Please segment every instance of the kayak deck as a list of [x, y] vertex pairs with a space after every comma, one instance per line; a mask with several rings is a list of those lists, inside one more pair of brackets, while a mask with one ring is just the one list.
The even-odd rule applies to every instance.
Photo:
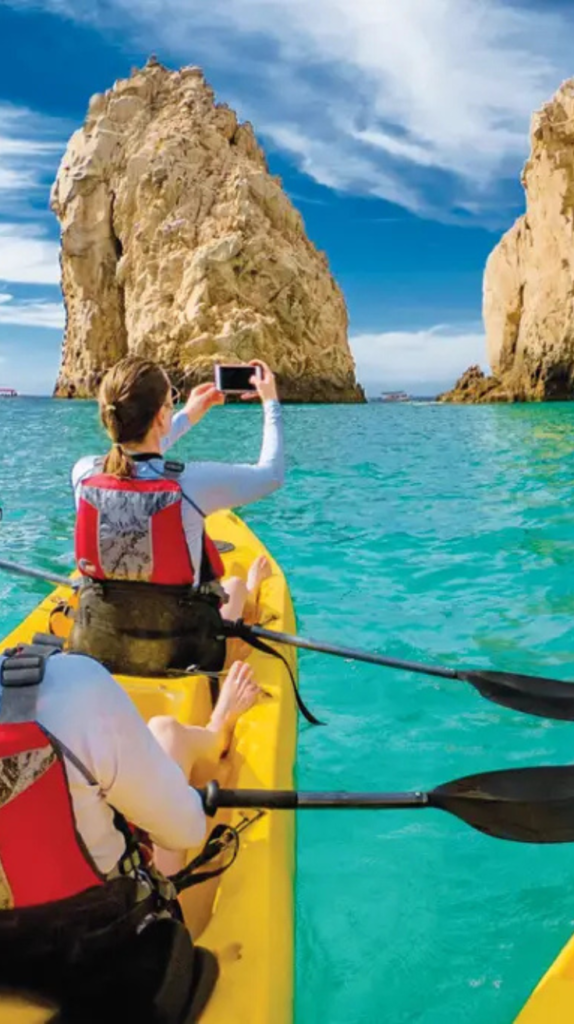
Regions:
[[[201, 1019], [206, 1024], [288, 1024], [292, 1019], [293, 985], [293, 893], [295, 816], [289, 812], [264, 813], [252, 811], [224, 811], [208, 821], [208, 831], [221, 820], [241, 827], [240, 848], [236, 861], [221, 877], [193, 887], [180, 897], [185, 919], [195, 943], [211, 949], [218, 957], [221, 975]], [[199, 764], [200, 781], [216, 776], [221, 785], [243, 788], [292, 788], [297, 726], [296, 708], [287, 671], [281, 661], [245, 646], [237, 655], [249, 661], [265, 693], [256, 706], [239, 719], [231, 751], [214, 772]], [[268, 554], [273, 570], [272, 577], [261, 584], [258, 621], [269, 628], [294, 633], [294, 613], [286, 581], [278, 565], [247, 526], [231, 512], [219, 512], [208, 518], [210, 536], [233, 546], [233, 550], [222, 553], [226, 574], [245, 577], [248, 566], [257, 555]], [[117, 677], [147, 721], [153, 715], [171, 714], [185, 724], [206, 724], [212, 709], [209, 682], [204, 675], [154, 678]], [[0, 649], [30, 641], [35, 632], [48, 632], [49, 617], [60, 600], [70, 598], [70, 590], [58, 587], [4, 640]], [[52, 1014], [38, 1003], [0, 995], [0, 1024], [45, 1024]], [[52, 615], [54, 631], [65, 633], [72, 624], [61, 615]], [[294, 649], [281, 649], [295, 673], [296, 661]]]
[[570, 1024], [574, 1018], [574, 935], [566, 945], [535, 988], [516, 1020], [514, 1024]]

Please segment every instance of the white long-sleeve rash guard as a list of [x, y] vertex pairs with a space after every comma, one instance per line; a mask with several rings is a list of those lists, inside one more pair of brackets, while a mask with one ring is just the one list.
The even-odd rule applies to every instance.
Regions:
[[[270, 400], [263, 403], [264, 423], [262, 445], [258, 462], [254, 464], [234, 464], [214, 462], [189, 462], [177, 479], [184, 493], [206, 515], [219, 510], [251, 503], [268, 495], [282, 485], [284, 478], [284, 453], [281, 408], [279, 401]], [[199, 584], [203, 522], [201, 515], [188, 501], [182, 501], [182, 520], [196, 581]], [[101, 470], [102, 456], [86, 456], [78, 461], [71, 472], [76, 506], [79, 502], [81, 481], [96, 471]], [[173, 417], [171, 429], [162, 446], [164, 453], [190, 429], [190, 423], [183, 409]], [[163, 472], [163, 460], [158, 455], [157, 459], [136, 463], [136, 476], [142, 479], [156, 479]]]
[[181, 768], [161, 748], [128, 696], [105, 668], [93, 659], [73, 654], [57, 654], [48, 659], [44, 678], [40, 686], [37, 707], [37, 721], [57, 739], [62, 741], [93, 775], [98, 785], [91, 785], [77, 768], [64, 757], [77, 829], [99, 870], [106, 874], [114, 868], [125, 850], [125, 839], [113, 824], [113, 807], [122, 813], [128, 821], [147, 831], [155, 842], [168, 849], [185, 850], [200, 844], [205, 835], [206, 823], [200, 796], [188, 783]]

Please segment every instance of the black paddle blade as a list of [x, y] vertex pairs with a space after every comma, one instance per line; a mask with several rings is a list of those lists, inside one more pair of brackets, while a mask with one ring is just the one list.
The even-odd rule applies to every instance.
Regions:
[[460, 818], [476, 829], [494, 837], [528, 843], [555, 843], [574, 842], [574, 766], [558, 766], [515, 769], [478, 774], [452, 781], [436, 788], [428, 794], [430, 806], [442, 809]]
[[477, 671], [458, 671], [456, 677], [471, 684], [486, 698], [500, 705], [532, 715], [554, 719], [574, 721], [574, 684], [542, 677], [478, 670]]

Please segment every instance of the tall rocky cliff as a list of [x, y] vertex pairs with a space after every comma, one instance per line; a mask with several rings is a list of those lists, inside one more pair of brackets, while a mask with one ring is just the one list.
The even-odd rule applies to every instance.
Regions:
[[199, 68], [189, 67], [172, 73], [151, 58], [145, 68], [91, 99], [85, 125], [71, 137], [52, 190], [51, 205], [60, 222], [62, 283], [67, 315], [62, 361], [56, 389], [57, 396], [93, 396], [105, 370], [126, 352], [149, 355], [163, 364], [176, 384], [188, 386], [211, 377], [213, 362], [265, 358], [277, 372], [283, 399], [306, 401], [363, 401], [347, 339], [347, 314], [343, 296], [329, 270], [326, 258], [307, 239], [302, 219], [269, 171], [250, 124], [240, 124], [228, 106], [216, 104]]
[[488, 357], [493, 373], [493, 378], [485, 378], [472, 367], [447, 398], [460, 401], [530, 401], [574, 398], [574, 79], [565, 82], [550, 101], [533, 116], [531, 128], [531, 152], [521, 178], [526, 192], [526, 212], [503, 237], [488, 259], [484, 277], [483, 307]]

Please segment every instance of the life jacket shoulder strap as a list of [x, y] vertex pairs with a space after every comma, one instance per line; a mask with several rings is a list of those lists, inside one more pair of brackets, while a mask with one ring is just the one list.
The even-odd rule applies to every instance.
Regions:
[[[31, 644], [4, 650], [5, 659], [0, 667], [0, 682], [3, 688], [37, 688], [43, 680], [48, 658], [63, 651], [64, 639], [48, 634], [36, 633]], [[37, 694], [35, 690], [26, 700], [16, 694], [4, 695], [0, 707], [0, 723], [19, 721], [26, 705], [26, 711], [30, 711], [30, 721], [34, 718]], [[43, 732], [48, 736], [54, 747], [70, 761], [83, 776], [90, 785], [98, 786], [97, 781], [91, 772], [66, 744], [43, 727]], [[18, 703], [18, 719], [13, 718], [15, 698]]]
[[182, 474], [185, 469], [185, 463], [177, 460], [167, 460], [163, 459], [163, 467], [166, 474], [178, 476]]
[[32, 643], [7, 649], [3, 652], [4, 660], [0, 668], [0, 684], [4, 687], [11, 687], [15, 688], [37, 686], [41, 683], [44, 677], [47, 659], [54, 654], [62, 652], [64, 639], [44, 634], [35, 634]]
[[4, 659], [0, 667], [1, 700], [0, 705], [0, 724], [9, 724], [31, 721], [35, 721], [38, 689], [43, 679], [48, 658], [62, 651], [63, 643], [59, 638], [37, 633], [33, 638], [33, 643], [4, 650]]
[[[185, 469], [185, 463], [174, 460], [163, 460], [163, 473], [159, 472], [153, 465], [149, 467], [156, 476], [167, 480], [173, 477], [178, 477]], [[180, 484], [181, 498], [185, 501], [205, 520], [207, 515], [183, 489]]]
[[[202, 548], [202, 559], [199, 571], [199, 577], [201, 581], [210, 581], [221, 578], [224, 574], [225, 569], [220, 555], [214, 543], [204, 529]], [[159, 472], [153, 465], [149, 467], [157, 477], [165, 479], [178, 476], [185, 470], [185, 463], [172, 460], [163, 460], [163, 473]], [[207, 518], [206, 514], [184, 490], [180, 485], [181, 499], [186, 502], [200, 515], [203, 520]]]

